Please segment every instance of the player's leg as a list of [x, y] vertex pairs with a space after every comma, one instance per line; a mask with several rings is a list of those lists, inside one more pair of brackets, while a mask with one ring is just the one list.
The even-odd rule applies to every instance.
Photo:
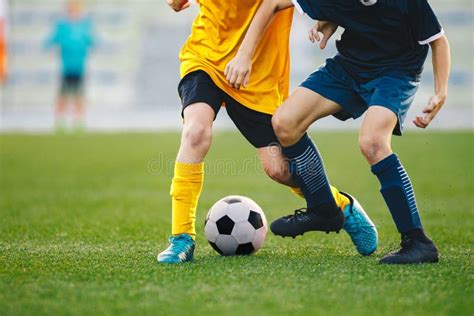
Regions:
[[[342, 109], [338, 104], [323, 97], [319, 94], [309, 89], [300, 87], [282, 104], [273, 117], [273, 126], [281, 144], [283, 153], [288, 158], [290, 172], [293, 176], [294, 180], [305, 196], [312, 219], [308, 221], [294, 221], [300, 217], [282, 218], [272, 223], [271, 228], [275, 234], [285, 236], [296, 236], [310, 230], [338, 231], [343, 227], [344, 217], [333, 196], [320, 155], [316, 147], [306, 133], [309, 126], [318, 119], [337, 113]], [[301, 219], [311, 217], [306, 215]]]
[[57, 98], [55, 106], [55, 130], [60, 133], [64, 132], [65, 131], [66, 121], [67, 99], [67, 97], [63, 95], [59, 95]]
[[212, 107], [205, 103], [196, 103], [186, 107], [183, 112], [183, 116], [184, 120], [180, 146], [176, 160], [178, 162], [189, 164], [201, 164], [207, 154], [211, 144], [212, 138], [212, 125], [216, 114]]
[[74, 86], [70, 88], [74, 91], [72, 91], [72, 95], [74, 107], [74, 127], [75, 131], [79, 133], [84, 132], [85, 128], [85, 101], [83, 87], [83, 78], [84, 77], [80, 76], [75, 77]]
[[193, 257], [194, 247], [196, 212], [198, 202], [202, 189], [204, 177], [204, 165], [203, 161], [211, 145], [212, 131], [212, 124], [215, 117], [215, 112], [208, 104], [202, 103], [196, 103], [186, 107], [183, 113], [184, 119], [184, 123], [179, 151], [176, 159], [170, 193], [172, 201], [172, 235], [170, 238], [170, 247], [158, 255], [158, 261], [164, 263], [177, 263], [191, 261]]
[[202, 188], [204, 172], [204, 165], [203, 161], [211, 145], [212, 133], [212, 124], [215, 117], [215, 112], [208, 104], [202, 103], [197, 103], [186, 107], [183, 113], [184, 121], [180, 147], [177, 155], [171, 189], [172, 203], [172, 235], [187, 234], [194, 238], [195, 236], [195, 217], [197, 204]]
[[291, 188], [297, 188], [296, 184], [292, 178], [288, 168], [288, 164], [285, 158], [281, 152], [281, 147], [277, 144], [272, 144], [265, 147], [257, 148], [257, 153], [259, 157], [260, 162], [266, 175], [276, 182], [287, 186]]
[[232, 120], [237, 128], [249, 143], [257, 149], [258, 156], [264, 171], [270, 178], [279, 183], [292, 187], [296, 186], [288, 170], [287, 164], [281, 152], [281, 149], [271, 123], [272, 115], [256, 111], [241, 104], [228, 95], [226, 95], [226, 110], [229, 116]]
[[[293, 193], [303, 199], [306, 199], [302, 191], [297, 185], [290, 172], [289, 173], [288, 160], [283, 155], [281, 151], [281, 146], [278, 144], [273, 144], [268, 146], [260, 148], [257, 148], [257, 152], [264, 171], [274, 181], [284, 185], [288, 186]], [[343, 192], [341, 192], [335, 187], [331, 185], [330, 188], [337, 205], [341, 210], [345, 210], [351, 207], [349, 206], [355, 202], [352, 197]]]
[[73, 98], [74, 110], [74, 128], [76, 132], [80, 133], [84, 132], [85, 128], [85, 104], [84, 99], [81, 95], [77, 94], [75, 94]]
[[211, 145], [212, 133], [212, 125], [222, 103], [221, 93], [213, 84], [209, 76], [201, 71], [191, 73], [184, 77], [179, 86], [179, 92], [183, 105], [183, 116], [184, 122], [180, 146], [176, 160], [170, 193], [172, 201], [172, 235], [170, 239], [170, 246], [164, 251], [158, 255], [158, 262], [167, 263], [179, 263], [193, 260], [194, 247], [196, 210], [203, 184], [204, 174], [204, 159]]
[[[331, 185], [331, 191], [338, 207], [344, 211], [345, 219], [343, 228], [349, 235], [358, 252], [362, 255], [370, 255], [377, 249], [377, 233], [375, 226], [367, 215], [359, 202], [352, 196], [344, 192], [340, 191], [335, 187]], [[267, 175], [275, 181], [284, 185], [289, 186], [292, 192], [305, 200], [305, 197], [289, 172], [288, 163], [287, 159], [282, 155], [280, 146], [270, 146], [257, 149], [262, 165]]]
[[55, 112], [55, 131], [59, 133], [64, 133], [66, 126], [66, 118], [67, 106], [69, 90], [69, 84], [65, 75], [61, 79], [61, 84], [60, 88], [59, 93], [56, 100], [54, 114]]
[[[272, 117], [270, 115], [252, 110], [240, 104], [228, 96], [226, 109], [229, 115], [241, 133], [257, 150], [263, 168], [268, 176], [278, 183], [289, 186], [294, 193], [304, 198], [303, 194], [289, 171], [288, 165], [288, 161], [283, 155], [281, 151], [281, 147], [275, 134], [271, 121]], [[352, 198], [341, 192], [336, 188], [331, 185], [331, 192], [340, 210], [352, 209], [350, 205], [354, 205]]]
[[[335, 188], [331, 187], [325, 173], [321, 157], [316, 147], [309, 138], [306, 133], [307, 128], [315, 121], [329, 115], [334, 115], [338, 118], [343, 119], [360, 116], [367, 108], [362, 99], [352, 90], [353, 83], [350, 78], [338, 64], [336, 60], [327, 60], [327, 64], [311, 75], [293, 95], [279, 108], [273, 119], [273, 125], [277, 135], [283, 147], [283, 152], [289, 161], [290, 171], [304, 195], [308, 205], [307, 212], [296, 211], [294, 215], [282, 217], [272, 223], [271, 228], [274, 233], [281, 236], [296, 236], [311, 230], [336, 231], [343, 227], [350, 236], [360, 254], [368, 255], [374, 252], [377, 246], [377, 232], [375, 226], [356, 199], [346, 193], [334, 194]], [[342, 217], [338, 202], [337, 196], [343, 196], [349, 205], [343, 208], [344, 213]]]
[[402, 249], [383, 258], [380, 263], [410, 263], [433, 262], [438, 261], [438, 253], [433, 243], [424, 233], [418, 210], [412, 185], [407, 173], [397, 156], [391, 150], [391, 139], [392, 133], [398, 122], [398, 117], [392, 110], [382, 106], [370, 106], [362, 126], [359, 140], [361, 151], [371, 166], [372, 171], [378, 178], [381, 184], [381, 193], [389, 209], [399, 231], [402, 235]]
[[[268, 146], [257, 148], [260, 161], [265, 172], [270, 178], [279, 183], [288, 186], [294, 194], [304, 199], [305, 197], [298, 185], [293, 178], [289, 170], [288, 159], [283, 154], [279, 143], [276, 136], [274, 136]], [[345, 195], [341, 194], [336, 187], [330, 186], [332, 193], [337, 205], [341, 209], [343, 209], [350, 204], [350, 200]], [[260, 126], [254, 126], [251, 130], [260, 129]], [[265, 131], [259, 131], [259, 134], [265, 134]], [[273, 126], [272, 128], [272, 135], [273, 133]]]
[[[253, 146], [257, 148], [257, 152], [264, 171], [272, 179], [277, 182], [287, 186], [297, 195], [303, 198], [305, 197], [297, 185], [289, 171], [287, 159], [283, 155], [281, 151], [281, 147], [276, 136], [271, 121], [273, 116], [252, 110], [242, 105], [228, 96], [226, 110], [236, 126], [242, 134]], [[350, 204], [350, 200], [342, 194], [340, 194], [337, 188], [331, 186], [331, 190], [338, 206], [343, 209]]]

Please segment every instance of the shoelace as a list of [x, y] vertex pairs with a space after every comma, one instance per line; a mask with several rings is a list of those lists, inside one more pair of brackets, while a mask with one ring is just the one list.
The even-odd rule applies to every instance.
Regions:
[[298, 217], [303, 214], [307, 212], [307, 209], [305, 208], [299, 208], [301, 209], [297, 209], [293, 212], [295, 213], [291, 215], [284, 216], [285, 219], [290, 219]]
[[[374, 226], [366, 224], [361, 226], [359, 221], [355, 221], [353, 222], [346, 222], [348, 226], [344, 229], [347, 231], [351, 231], [352, 232], [360, 229], [361, 228], [367, 227], [371, 228]], [[305, 208], [301, 208], [294, 211], [294, 214], [290, 215], [284, 216], [285, 219], [295, 219], [308, 212], [309, 211]], [[352, 206], [351, 208], [349, 217], [350, 216], [361, 216], [359, 215], [353, 211]]]

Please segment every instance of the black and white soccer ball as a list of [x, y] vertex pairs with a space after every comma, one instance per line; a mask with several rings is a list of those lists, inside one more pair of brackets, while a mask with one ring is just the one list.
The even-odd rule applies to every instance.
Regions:
[[210, 245], [220, 254], [225, 256], [236, 255], [248, 255], [254, 253], [263, 245], [267, 231], [267, 220], [261, 208], [251, 199], [247, 197], [234, 195], [225, 197], [214, 204], [208, 212], [205, 223], [205, 234]]

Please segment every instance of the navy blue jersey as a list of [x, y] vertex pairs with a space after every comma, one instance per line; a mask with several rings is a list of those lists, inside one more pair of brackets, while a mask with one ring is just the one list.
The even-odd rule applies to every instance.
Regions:
[[333, 22], [345, 29], [341, 37], [336, 43], [339, 54], [335, 57], [341, 59], [342, 63], [347, 70], [358, 77], [372, 78], [391, 71], [399, 71], [416, 77], [421, 74], [428, 51], [430, 42], [442, 36], [444, 32], [437, 18], [427, 0], [293, 0], [296, 7], [301, 13], [305, 13], [313, 19]]

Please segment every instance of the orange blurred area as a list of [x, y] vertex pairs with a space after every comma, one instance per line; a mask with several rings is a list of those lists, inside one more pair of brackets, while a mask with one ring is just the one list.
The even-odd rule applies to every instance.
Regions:
[[5, 25], [4, 21], [0, 18], [0, 84], [4, 82], [6, 75], [6, 65], [7, 57], [6, 46]]
[[5, 41], [0, 41], [0, 84], [4, 82], [6, 77], [6, 64], [7, 59], [6, 52], [6, 46], [4, 42]]

